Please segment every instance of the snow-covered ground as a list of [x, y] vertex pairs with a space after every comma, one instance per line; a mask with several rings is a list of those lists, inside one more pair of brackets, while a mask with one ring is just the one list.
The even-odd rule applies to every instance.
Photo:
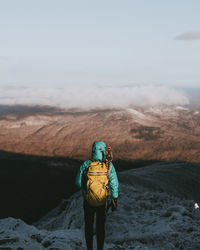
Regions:
[[134, 109], [129, 109], [131, 108], [127, 109], [127, 111], [133, 115], [134, 115], [142, 119], [146, 119], [146, 116], [142, 113]]
[[50, 122], [51, 122], [51, 117], [39, 115], [35, 116], [29, 116], [22, 119], [16, 120], [16, 117], [13, 115], [9, 115], [7, 116], [8, 120], [5, 120], [1, 122], [0, 127], [3, 128], [8, 128], [10, 129], [15, 128], [19, 128], [27, 126], [44, 126]]
[[[195, 208], [195, 203], [199, 204], [200, 198], [199, 190], [200, 180], [200, 165], [188, 163], [160, 163], [133, 170], [124, 171], [119, 174], [120, 184], [120, 194], [117, 211], [113, 212], [109, 211], [107, 216], [106, 227], [106, 240], [105, 249], [150, 249], [154, 250], [159, 249], [200, 249], [200, 212], [199, 208]], [[85, 249], [84, 234], [84, 225], [81, 193], [79, 191], [69, 199], [64, 201], [56, 208], [49, 213], [33, 226], [28, 225], [18, 219], [8, 218], [0, 220], [0, 249], [28, 249], [26, 250], [55, 249], [65, 250]]]
[[176, 109], [179, 110], [188, 111], [190, 109], [180, 106], [176, 106]]

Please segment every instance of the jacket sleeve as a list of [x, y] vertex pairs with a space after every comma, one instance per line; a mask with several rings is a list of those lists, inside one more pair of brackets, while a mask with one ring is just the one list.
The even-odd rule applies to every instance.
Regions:
[[76, 180], [75, 182], [77, 187], [80, 188], [82, 187], [82, 178], [84, 170], [88, 167], [91, 161], [89, 160], [85, 160], [87, 161], [84, 161], [82, 165], [80, 167], [76, 176]]
[[117, 174], [115, 170], [114, 166], [111, 161], [109, 172], [109, 182], [111, 194], [112, 198], [118, 198], [118, 194], [119, 184]]

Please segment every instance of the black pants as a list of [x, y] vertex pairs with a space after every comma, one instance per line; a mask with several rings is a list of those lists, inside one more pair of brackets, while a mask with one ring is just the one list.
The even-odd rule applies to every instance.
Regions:
[[105, 237], [105, 225], [106, 213], [106, 209], [105, 205], [98, 207], [93, 207], [89, 205], [87, 201], [84, 201], [84, 208], [85, 228], [85, 237], [87, 246], [87, 250], [93, 250], [93, 233], [94, 217], [96, 213], [96, 231], [97, 245], [97, 249], [99, 250], [103, 250], [104, 241]]

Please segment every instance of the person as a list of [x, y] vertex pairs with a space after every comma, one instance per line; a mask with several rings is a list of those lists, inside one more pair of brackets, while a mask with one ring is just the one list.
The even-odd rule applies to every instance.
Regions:
[[[108, 204], [107, 203], [108, 197], [104, 198], [102, 194], [109, 192], [109, 196], [111, 201], [112, 211], [113, 211], [117, 208], [118, 190], [119, 185], [118, 178], [116, 173], [115, 168], [112, 162], [109, 162], [109, 164], [104, 164], [106, 161], [106, 144], [102, 141], [97, 141], [93, 143], [92, 150], [92, 156], [91, 160], [84, 161], [79, 170], [76, 177], [76, 185], [80, 188], [82, 188], [84, 199], [83, 208], [84, 206], [85, 231], [85, 237], [87, 248], [87, 250], [93, 250], [93, 243], [94, 217], [96, 213], [96, 230], [97, 250], [103, 250], [105, 235], [105, 226], [106, 212]], [[98, 191], [95, 195], [93, 190], [90, 195], [87, 187], [92, 187], [91, 182], [88, 186], [86, 183], [88, 179], [87, 174], [89, 170], [92, 177], [99, 178], [104, 178], [100, 183], [106, 182], [106, 177], [108, 182], [109, 191], [103, 191], [101, 190], [98, 194]], [[100, 177], [96, 177], [102, 171], [103, 173], [103, 166], [107, 166], [106, 173]], [[90, 172], [99, 164], [101, 164], [101, 168], [95, 172]], [[101, 184], [101, 188], [102, 190], [102, 186], [106, 186]], [[94, 180], [92, 184], [95, 182]]]

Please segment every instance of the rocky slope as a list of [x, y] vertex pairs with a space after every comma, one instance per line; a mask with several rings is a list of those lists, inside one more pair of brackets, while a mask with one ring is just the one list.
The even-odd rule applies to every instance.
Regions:
[[[155, 164], [136, 169], [126, 171], [119, 173], [120, 185], [120, 190], [117, 211], [113, 212], [109, 211], [106, 223], [106, 238], [105, 249], [110, 250], [129, 249], [164, 250], [181, 249], [190, 249], [195, 250], [199, 249], [200, 241], [200, 231], [199, 227], [200, 219], [200, 212], [196, 205], [200, 202], [199, 190], [200, 181], [198, 177], [200, 173], [200, 164], [170, 162], [170, 163]], [[22, 220], [10, 218], [0, 220], [0, 246], [3, 249], [22, 249], [33, 250], [38, 249], [80, 250], [85, 249], [84, 232], [84, 224], [82, 202], [82, 196], [79, 191], [67, 200], [63, 200], [61, 204], [32, 226], [25, 224]]]

